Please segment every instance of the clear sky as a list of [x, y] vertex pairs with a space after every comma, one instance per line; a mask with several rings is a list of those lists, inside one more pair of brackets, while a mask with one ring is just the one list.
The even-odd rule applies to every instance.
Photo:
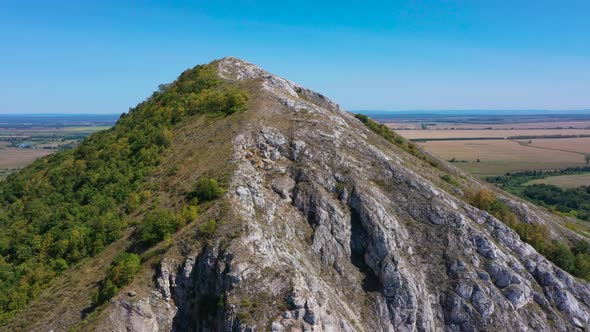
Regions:
[[348, 109], [426, 110], [437, 109], [590, 109], [590, 1], [501, 0], [395, 1], [289, 1], [125, 1], [95, 0], [59, 1], [0, 0], [0, 113], [122, 113], [150, 95], [160, 83], [172, 81], [186, 68], [229, 55], [253, 62], [270, 71], [325, 94]]

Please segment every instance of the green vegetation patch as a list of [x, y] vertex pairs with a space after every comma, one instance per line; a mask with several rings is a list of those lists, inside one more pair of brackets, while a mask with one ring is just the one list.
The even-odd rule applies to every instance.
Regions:
[[539, 205], [547, 207], [581, 220], [590, 221], [590, 186], [584, 186], [576, 188], [562, 189], [554, 185], [542, 184], [533, 184], [525, 187], [522, 193], [525, 198]]
[[538, 180], [550, 177], [554, 177], [558, 176], [567, 175], [585, 174], [590, 173], [590, 167], [586, 166], [587, 167], [568, 168], [557, 170], [550, 170], [542, 171], [544, 170], [534, 171], [536, 170], [512, 173], [507, 173], [502, 176], [497, 176], [487, 177], [486, 180], [507, 191], [517, 194], [521, 194], [526, 184], [532, 181]]
[[459, 186], [459, 184], [452, 176], [448, 174], [443, 174], [445, 175], [440, 176], [441, 180], [442, 180], [450, 184], [455, 186]]
[[93, 301], [94, 305], [99, 305], [105, 303], [117, 294], [120, 288], [130, 283], [141, 268], [141, 262], [139, 256], [135, 254], [126, 252], [120, 252], [115, 258], [111, 264], [106, 278], [102, 283], [98, 291], [94, 296]]
[[220, 186], [216, 179], [205, 177], [203, 177], [198, 180], [194, 191], [189, 194], [190, 198], [196, 198], [200, 202], [204, 202], [213, 200], [222, 196], [225, 192]]
[[136, 237], [138, 242], [147, 247], [152, 246], [165, 239], [169, 238], [180, 228], [185, 225], [186, 220], [173, 214], [166, 210], [158, 209], [147, 214], [144, 218], [142, 222], [140, 222], [136, 230]]
[[199, 233], [205, 237], [206, 238], [211, 238], [217, 229], [217, 222], [215, 219], [211, 219], [206, 222], [200, 225], [199, 228]]
[[530, 184], [532, 181], [560, 175], [565, 175], [586, 174], [590, 172], [590, 167], [583, 167], [579, 168], [570, 168], [562, 170], [550, 171], [530, 171], [515, 173], [508, 173], [504, 176], [488, 177], [486, 180], [509, 192], [524, 198], [534, 203], [548, 208], [554, 211], [576, 218], [583, 220], [590, 221], [590, 186], [582, 186], [575, 188], [571, 188], [563, 189], [553, 185], [547, 184]]

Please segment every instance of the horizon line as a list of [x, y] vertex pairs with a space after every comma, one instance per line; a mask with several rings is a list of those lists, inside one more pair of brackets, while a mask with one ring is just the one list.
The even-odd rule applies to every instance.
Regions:
[[[464, 109], [449, 109], [445, 108], [437, 109], [374, 109], [353, 108], [349, 109], [343, 109], [350, 112], [509, 112], [584, 112], [590, 112], [590, 108], [584, 109], [533, 109], [535, 108], [527, 109], [512, 109], [508, 108], [502, 109], [488, 109], [484, 108]], [[128, 112], [98, 113], [33, 113], [4, 113], [0, 112], [0, 116], [119, 116], [122, 114]]]

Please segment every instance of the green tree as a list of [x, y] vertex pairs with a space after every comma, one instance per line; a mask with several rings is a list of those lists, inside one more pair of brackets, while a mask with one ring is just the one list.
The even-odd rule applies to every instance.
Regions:
[[167, 211], [159, 209], [146, 215], [143, 220], [138, 226], [136, 233], [137, 240], [144, 245], [151, 246], [167, 238], [168, 238], [184, 225], [183, 221], [173, 215]]
[[189, 101], [189, 108], [193, 114], [204, 113], [223, 113], [228, 115], [245, 110], [245, 106], [248, 99], [248, 95], [244, 91], [236, 89], [220, 90], [209, 89], [202, 92], [201, 94], [192, 96]]
[[120, 252], [115, 258], [113, 262], [109, 272], [108, 277], [117, 287], [121, 287], [129, 283], [133, 278], [137, 274], [141, 268], [141, 262], [139, 256], [135, 254], [126, 252]]
[[578, 240], [580, 241], [576, 241], [572, 250], [576, 255], [581, 254], [590, 254], [590, 242], [589, 242], [585, 240]]
[[135, 254], [126, 252], [119, 252], [111, 264], [107, 276], [101, 285], [98, 291], [93, 295], [93, 303], [97, 305], [103, 304], [115, 296], [119, 291], [119, 289], [130, 283], [141, 268], [141, 264], [139, 256]]
[[481, 189], [473, 196], [471, 200], [471, 204], [480, 209], [485, 210], [489, 210], [494, 202], [497, 200], [491, 191], [485, 189]]
[[199, 211], [198, 207], [194, 205], [187, 205], [182, 208], [182, 212], [181, 216], [187, 224], [193, 221], [198, 217]]
[[575, 256], [569, 248], [565, 244], [558, 242], [554, 242], [554, 248], [551, 259], [556, 265], [565, 270], [571, 272], [575, 270]]
[[118, 293], [119, 289], [112, 281], [107, 279], [101, 286], [98, 292], [97, 291], [93, 297], [93, 303], [99, 305], [105, 303], [112, 298]]
[[199, 201], [203, 202], [213, 200], [218, 198], [222, 196], [225, 192], [219, 185], [217, 180], [212, 178], [202, 177], [197, 182], [195, 189], [191, 194], [192, 197], [196, 197]]
[[588, 254], [577, 254], [575, 258], [575, 268], [574, 275], [583, 278], [587, 280], [590, 280], [590, 255]]
[[133, 211], [137, 209], [141, 203], [141, 199], [139, 194], [135, 193], [130, 193], [128, 196], [126, 204], [126, 209], [128, 213]]
[[217, 228], [217, 222], [215, 219], [211, 219], [206, 222], [200, 225], [199, 228], [200, 233], [207, 238], [210, 238], [215, 232]]
[[53, 269], [58, 272], [60, 272], [60, 273], [64, 271], [68, 268], [68, 264], [67, 263], [64, 259], [60, 258], [59, 258], [53, 261]]

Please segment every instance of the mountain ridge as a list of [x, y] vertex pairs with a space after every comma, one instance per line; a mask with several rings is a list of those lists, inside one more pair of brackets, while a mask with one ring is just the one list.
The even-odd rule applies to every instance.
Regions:
[[[226, 115], [187, 115], [172, 126], [173, 135], [162, 159], [146, 182], [159, 208], [172, 209], [188, 204], [186, 195], [201, 178], [217, 178], [226, 191], [221, 199], [199, 202], [200, 216], [148, 251], [155, 254], [144, 261], [140, 272], [129, 285], [124, 285], [116, 296], [89, 315], [75, 316], [85, 307], [64, 308], [66, 318], [42, 316], [30, 330], [64, 330], [76, 325], [83, 330], [149, 331], [170, 330], [254, 330], [379, 331], [562, 330], [585, 330], [590, 318], [590, 290], [588, 284], [567, 274], [544, 258], [499, 219], [465, 202], [466, 190], [491, 189], [526, 224], [547, 224], [555, 238], [580, 238], [559, 224], [561, 219], [498, 190], [492, 189], [435, 157], [417, 149], [392, 133], [387, 140], [327, 98], [236, 58], [227, 57], [210, 64], [222, 82], [219, 92], [240, 89], [249, 95], [243, 109]], [[129, 231], [113, 245], [125, 248], [134, 235]], [[129, 215], [135, 227], [141, 227], [141, 209]], [[207, 220], [216, 220], [213, 232], [203, 230]], [[440, 180], [443, 175], [452, 176], [455, 184]], [[112, 255], [103, 259], [109, 262], [117, 250], [107, 249]]]

